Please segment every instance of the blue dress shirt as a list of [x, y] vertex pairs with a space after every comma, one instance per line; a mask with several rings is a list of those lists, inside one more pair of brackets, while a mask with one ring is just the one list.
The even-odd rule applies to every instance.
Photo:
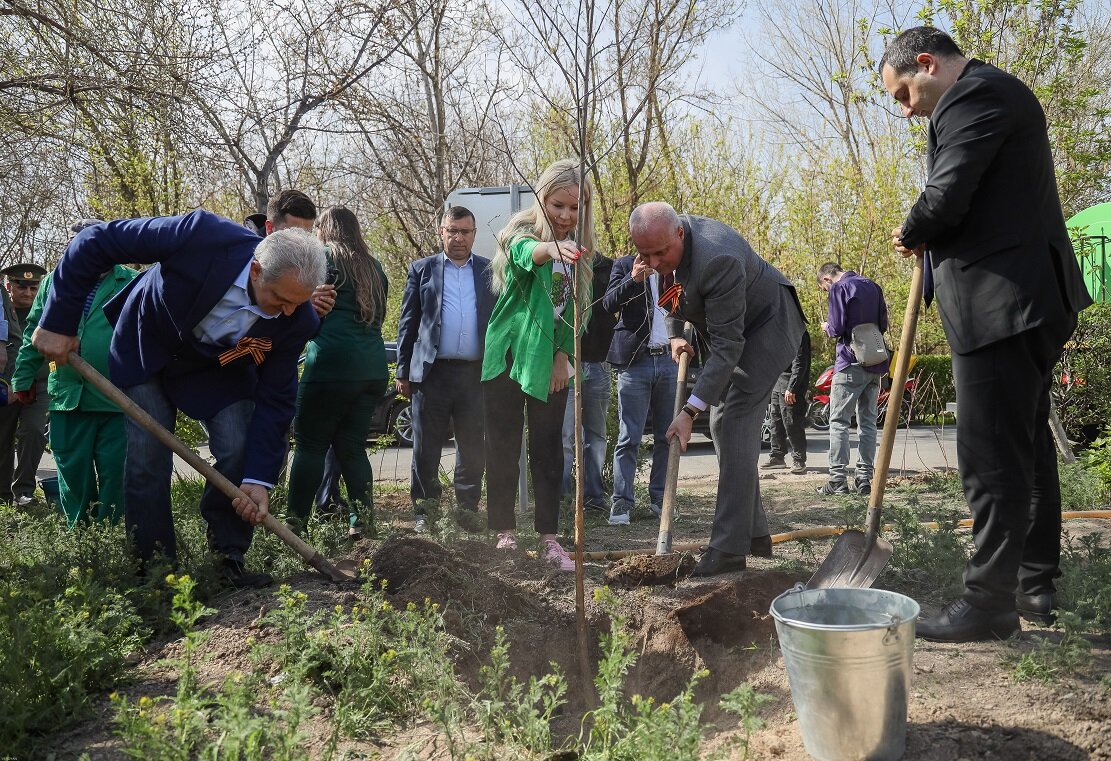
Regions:
[[256, 304], [252, 303], [248, 289], [251, 261], [240, 273], [221, 299], [205, 317], [194, 327], [193, 334], [196, 339], [207, 344], [228, 347], [234, 346], [250, 329], [259, 318], [270, 319], [279, 316], [265, 314]]
[[458, 266], [441, 253], [444, 276], [441, 304], [441, 324], [437, 358], [477, 361], [483, 356], [478, 330], [477, 297], [475, 289], [473, 253], [463, 266]]

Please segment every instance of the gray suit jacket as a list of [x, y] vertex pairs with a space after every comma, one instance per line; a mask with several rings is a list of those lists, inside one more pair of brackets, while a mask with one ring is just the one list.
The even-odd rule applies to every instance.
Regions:
[[[427, 370], [436, 359], [440, 337], [444, 268], [443, 252], [413, 262], [410, 266], [402, 301], [397, 342], [397, 357], [396, 378], [418, 383], [424, 379]], [[473, 267], [478, 315], [479, 347], [484, 344], [486, 332], [496, 298], [493, 294], [489, 271], [490, 261], [473, 254]]]
[[778, 376], [796, 354], [804, 328], [805, 318], [793, 286], [779, 271], [762, 259], [734, 229], [718, 221], [686, 214], [681, 219], [685, 232], [683, 257], [674, 276], [683, 287], [678, 310], [668, 322], [670, 337], [682, 337], [683, 321], [691, 322], [709, 351], [692, 394], [710, 405], [718, 405], [730, 383], [744, 387], [753, 378], [753, 390], [762, 389], [766, 379]]

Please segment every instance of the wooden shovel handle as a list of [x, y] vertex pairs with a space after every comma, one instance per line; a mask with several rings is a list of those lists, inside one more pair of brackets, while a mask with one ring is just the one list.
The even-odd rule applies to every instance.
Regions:
[[[132, 420], [154, 436], [163, 444], [184, 460], [217, 489], [230, 499], [242, 498], [249, 499], [239, 488], [163, 426], [75, 352], [68, 354], [68, 363], [87, 381], [119, 407]], [[308, 564], [333, 580], [338, 581], [350, 578], [343, 574], [314, 548], [291, 531], [288, 526], [268, 513], [261, 524], [276, 535]]]
[[[664, 492], [662, 502], [656, 554], [662, 555], [671, 553], [671, 525], [677, 494], [677, 480], [682, 450], [680, 439], [676, 436], [670, 441]], [[679, 416], [687, 397], [686, 384], [691, 355], [684, 351], [679, 360], [673, 418]], [[661, 421], [653, 420], [653, 426], [660, 425]]]
[[917, 255], [914, 261], [909, 292], [892, 382], [892, 387], [888, 397], [887, 410], [880, 446], [872, 480], [867, 525], [867, 537], [871, 539], [877, 536], [880, 526], [882, 504], [895, 439], [898, 429], [905, 386], [909, 370], [910, 360], [922, 298], [923, 282], [923, 255]]

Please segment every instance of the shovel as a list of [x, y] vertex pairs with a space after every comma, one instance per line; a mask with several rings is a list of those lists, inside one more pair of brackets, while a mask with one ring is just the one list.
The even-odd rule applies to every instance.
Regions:
[[[124, 413], [189, 464], [210, 483], [230, 499], [247, 498], [240, 489], [155, 420], [152, 416], [135, 403], [75, 352], [69, 352], [68, 362], [81, 376], [122, 409]], [[358, 579], [357, 567], [353, 561], [343, 560], [334, 565], [326, 559], [314, 548], [291, 531], [288, 526], [268, 513], [261, 523], [296, 552], [309, 565], [334, 582], [353, 581]]]
[[[656, 555], [666, 555], [672, 553], [671, 523], [676, 503], [677, 480], [681, 454], [681, 443], [677, 435], [670, 440], [665, 486], [662, 503]], [[688, 369], [691, 357], [690, 353], [683, 353], [679, 361], [673, 418], [679, 416], [687, 397], [687, 381]], [[654, 419], [653, 426], [660, 425]]]
[[894, 441], [897, 434], [903, 395], [922, 296], [922, 273], [923, 259], [920, 255], [915, 257], [907, 303], [883, 432], [870, 495], [866, 532], [851, 530], [842, 533], [827, 556], [806, 585], [807, 589], [838, 587], [868, 588], [873, 584], [887, 563], [893, 551], [891, 543], [880, 537], [882, 503]]

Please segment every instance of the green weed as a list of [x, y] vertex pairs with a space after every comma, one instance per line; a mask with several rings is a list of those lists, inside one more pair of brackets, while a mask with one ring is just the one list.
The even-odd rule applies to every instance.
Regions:
[[626, 699], [624, 688], [625, 678], [637, 659], [623, 616], [619, 613], [617, 601], [607, 587], [595, 590], [595, 598], [608, 612], [611, 629], [600, 638], [601, 652], [595, 684], [599, 706], [584, 716], [579, 759], [614, 761], [626, 759], [639, 761], [697, 759], [702, 736], [700, 721], [702, 707], [694, 702], [693, 695], [697, 683], [709, 673], [703, 670], [694, 674], [683, 691], [671, 701], [657, 703], [653, 698], [636, 695]]
[[[886, 571], [900, 581], [900, 586], [909, 587], [912, 591], [936, 593], [945, 596], [957, 593], [962, 587], [961, 575], [968, 558], [967, 542], [957, 531], [961, 513], [959, 509], [945, 505], [935, 508], [933, 514], [921, 513], [917, 495], [910, 495], [905, 505], [896, 505], [885, 512], [894, 525], [895, 536], [892, 540], [893, 552]], [[921, 526], [920, 521], [932, 521], [938, 522], [939, 528], [933, 529]]]
[[1061, 569], [1062, 574], [1057, 583], [1059, 604], [1063, 609], [1076, 613], [1086, 630], [1096, 633], [1105, 634], [1111, 632], [1111, 542], [1106, 546], [1098, 534], [1089, 534], [1074, 540], [1066, 534], [1062, 548]]
[[299, 726], [313, 711], [307, 686], [294, 684], [264, 712], [256, 707], [257, 696], [265, 689], [260, 672], [246, 675], [237, 672], [229, 675], [219, 689], [204, 689], [197, 680], [199, 653], [209, 636], [195, 628], [201, 619], [215, 612], [198, 601], [195, 596], [197, 585], [190, 577], [170, 575], [165, 581], [173, 590], [172, 619], [185, 635], [181, 657], [167, 662], [177, 670], [177, 694], [173, 697], [141, 697], [134, 702], [116, 692], [110, 696], [115, 710], [116, 735], [122, 740], [124, 755], [145, 761], [177, 761], [181, 759], [209, 759], [216, 761], [300, 761], [309, 758]]
[[1036, 680], [1044, 683], [1076, 674], [1091, 660], [1091, 643], [1082, 635], [1083, 622], [1078, 615], [1060, 610], [1054, 628], [1061, 632], [1061, 637], [1035, 637], [1036, 643], [1033, 650], [1018, 656], [1010, 656], [1004, 660], [1012, 667], [1012, 678], [1018, 682]]
[[1062, 506], [1062, 511], [1083, 511], [1101, 508], [1108, 504], [1111, 489], [1100, 473], [1081, 460], [1069, 464], [1059, 463], [1059, 475]]
[[330, 611], [307, 609], [307, 596], [283, 584], [278, 593], [278, 606], [263, 619], [282, 634], [275, 644], [260, 646], [256, 658], [277, 663], [291, 681], [305, 681], [332, 700], [336, 727], [343, 736], [367, 738], [419, 713], [427, 694], [450, 695], [457, 691], [452, 670], [444, 661], [448, 643], [438, 605], [426, 600], [422, 607], [411, 603], [399, 610], [388, 601], [383, 586], [371, 578], [363, 585], [361, 599], [348, 610], [339, 605]]
[[[748, 684], [744, 683], [722, 697], [719, 705], [725, 710], [738, 716], [743, 736], [737, 739], [732, 750], [738, 748], [742, 751], [741, 760], [746, 761], [749, 757], [749, 742], [753, 733], [758, 731], [765, 726], [764, 720], [759, 716], [759, 712], [764, 706], [774, 702], [775, 698], [769, 695], [759, 693]], [[730, 753], [730, 758], [736, 758], [736, 753]]]

